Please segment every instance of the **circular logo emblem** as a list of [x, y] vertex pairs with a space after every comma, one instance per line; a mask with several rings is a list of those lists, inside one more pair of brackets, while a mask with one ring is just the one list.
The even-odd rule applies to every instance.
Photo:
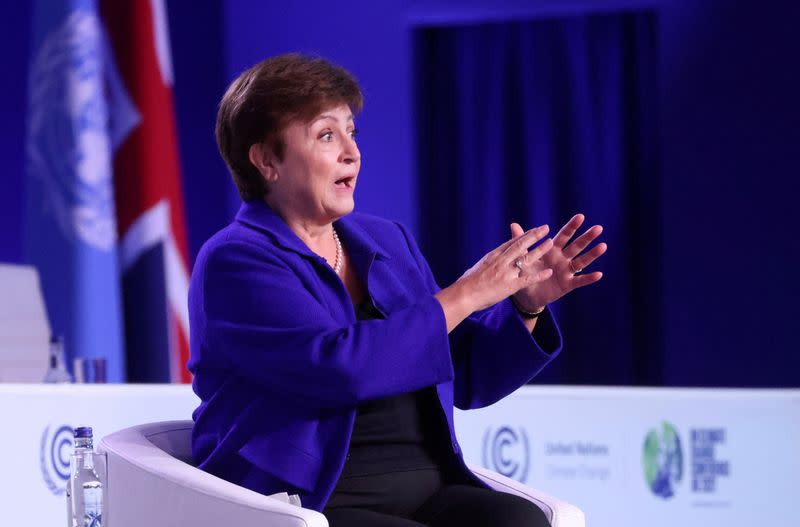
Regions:
[[530, 462], [530, 450], [527, 436], [524, 429], [520, 427], [518, 431], [508, 426], [503, 426], [493, 432], [490, 427], [485, 431], [483, 439], [483, 466], [508, 477], [524, 483], [527, 478]]
[[56, 495], [63, 495], [66, 489], [66, 484], [70, 476], [70, 458], [73, 448], [73, 430], [70, 426], [62, 425], [51, 434], [51, 426], [46, 427], [42, 435], [40, 446], [40, 467], [44, 481], [51, 492]]
[[646, 436], [644, 441], [642, 461], [646, 483], [654, 494], [662, 498], [671, 498], [674, 494], [676, 485], [683, 479], [683, 454], [680, 439], [676, 429], [671, 423], [663, 421], [660, 428], [651, 429]]

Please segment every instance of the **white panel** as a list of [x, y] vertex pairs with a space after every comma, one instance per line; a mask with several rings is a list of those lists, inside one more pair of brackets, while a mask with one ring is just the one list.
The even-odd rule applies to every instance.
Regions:
[[[800, 471], [800, 390], [735, 390], [526, 387], [490, 408], [456, 413], [456, 428], [467, 462], [476, 463], [519, 480], [572, 503], [584, 510], [589, 525], [641, 526], [708, 526], [793, 525], [794, 494], [792, 482]], [[666, 420], [676, 432], [682, 449], [672, 466], [681, 468], [681, 479], [674, 472], [666, 478], [674, 492], [668, 498], [653, 491], [645, 478], [644, 443], [649, 431], [660, 429]]]
[[[506, 474], [580, 507], [586, 514], [589, 526], [711, 526], [792, 525], [793, 492], [790, 486], [800, 469], [800, 390], [723, 390], [549, 387], [525, 387], [489, 409], [455, 413], [458, 436], [467, 461]], [[54, 443], [55, 432], [63, 426], [93, 425], [96, 440], [108, 433], [137, 423], [188, 418], [199, 402], [188, 385], [0, 385], [0, 418], [4, 432], [0, 437], [0, 446], [6, 454], [0, 486], [0, 502], [6, 514], [4, 525], [64, 525], [65, 518], [64, 497], [49, 490], [49, 480], [57, 493], [65, 485], [59, 476], [71, 445]], [[646, 482], [643, 455], [645, 437], [665, 421], [672, 425], [681, 443], [681, 480], [673, 479], [674, 495], [664, 498], [653, 492]], [[693, 488], [693, 477], [710, 466], [722, 467], [727, 463], [728, 474], [708, 478], [714, 489], [703, 493]], [[692, 433], [704, 435], [705, 441], [692, 444]], [[722, 434], [715, 443], [710, 433]]]
[[0, 436], [0, 451], [5, 452], [0, 483], [0, 505], [5, 513], [2, 525], [66, 526], [66, 508], [64, 490], [72, 445], [70, 430], [63, 427], [93, 426], [96, 446], [102, 436], [122, 428], [147, 422], [191, 418], [191, 413], [199, 402], [189, 385], [0, 385], [0, 420], [3, 432]]
[[0, 350], [0, 382], [42, 382], [48, 369], [49, 355], [50, 327], [46, 312], [37, 271], [33, 266], [27, 266], [0, 264]]

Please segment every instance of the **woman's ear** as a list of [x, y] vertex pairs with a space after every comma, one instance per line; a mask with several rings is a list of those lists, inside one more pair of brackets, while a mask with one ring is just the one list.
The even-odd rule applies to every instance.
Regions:
[[278, 173], [274, 165], [274, 157], [271, 151], [264, 142], [259, 143], [255, 143], [251, 145], [248, 154], [250, 162], [256, 167], [267, 182], [275, 182], [278, 178]]

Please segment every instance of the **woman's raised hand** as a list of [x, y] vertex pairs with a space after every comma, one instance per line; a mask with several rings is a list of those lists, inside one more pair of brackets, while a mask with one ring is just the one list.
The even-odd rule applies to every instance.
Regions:
[[[595, 225], [570, 242], [584, 221], [583, 214], [576, 214], [562, 228], [553, 240], [552, 248], [542, 256], [531, 257], [532, 253], [524, 259], [522, 275], [540, 276], [542, 272], [549, 270], [553, 272], [545, 279], [539, 280], [517, 291], [514, 295], [515, 302], [525, 310], [535, 311], [565, 295], [575, 289], [596, 282], [602, 278], [602, 272], [581, 273], [608, 249], [606, 243], [600, 243], [587, 251], [583, 252], [602, 232], [602, 226]], [[511, 225], [512, 241], [520, 239], [524, 234], [520, 225], [515, 223]]]
[[487, 308], [514, 294], [519, 290], [533, 285], [550, 277], [552, 271], [544, 266], [535, 272], [521, 273], [524, 260], [536, 261], [552, 248], [553, 240], [547, 239], [529, 252], [529, 248], [543, 238], [549, 231], [549, 226], [543, 225], [513, 238], [487, 254], [463, 275], [456, 283], [463, 285], [465, 293], [471, 300], [475, 311]]
[[546, 265], [534, 271], [523, 272], [524, 263], [537, 260], [550, 251], [553, 246], [553, 240], [547, 239], [531, 250], [532, 246], [541, 240], [549, 231], [548, 226], [544, 225], [520, 234], [488, 253], [451, 286], [440, 291], [436, 295], [443, 308], [447, 322], [448, 332], [473, 312], [486, 308], [516, 293], [521, 289], [535, 287], [536, 283], [549, 279], [553, 271]]

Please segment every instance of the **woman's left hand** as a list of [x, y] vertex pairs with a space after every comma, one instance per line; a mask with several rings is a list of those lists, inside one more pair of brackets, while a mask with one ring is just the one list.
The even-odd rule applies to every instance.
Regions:
[[[576, 214], [561, 229], [553, 240], [553, 247], [539, 259], [522, 258], [520, 272], [525, 274], [537, 273], [549, 268], [554, 272], [548, 279], [538, 282], [518, 291], [514, 296], [515, 302], [526, 311], [537, 311], [546, 305], [560, 298], [571, 291], [598, 281], [603, 277], [601, 272], [580, 274], [608, 249], [606, 243], [599, 243], [590, 250], [581, 254], [602, 232], [602, 227], [598, 225], [593, 226], [571, 242], [570, 240], [584, 221], [583, 214]], [[521, 236], [524, 231], [518, 223], [512, 223], [511, 228], [512, 239]]]

